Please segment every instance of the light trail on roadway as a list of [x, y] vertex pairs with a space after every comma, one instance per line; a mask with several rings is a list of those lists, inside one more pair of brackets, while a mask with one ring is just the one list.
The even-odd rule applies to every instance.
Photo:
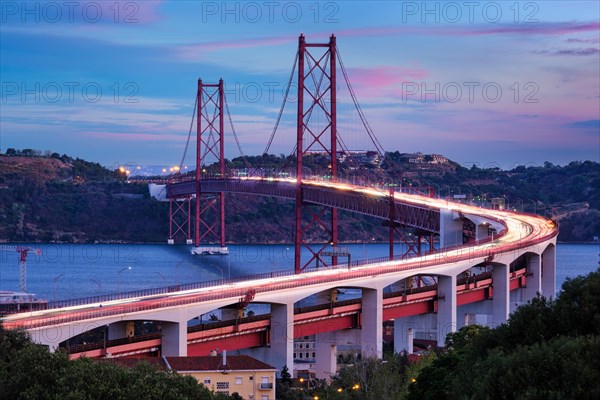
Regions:
[[[486, 209], [470, 205], [417, 195], [393, 192], [394, 201], [439, 210], [446, 210], [461, 213], [467, 217], [471, 216], [504, 226], [503, 230], [490, 240], [485, 240], [481, 243], [463, 245], [420, 256], [399, 260], [388, 261], [362, 265], [349, 268], [344, 264], [296, 275], [277, 276], [270, 278], [253, 279], [216, 286], [120, 299], [10, 315], [3, 317], [2, 322], [6, 328], [30, 328], [69, 322], [164, 308], [180, 306], [186, 304], [234, 298], [250, 291], [261, 293], [287, 289], [291, 287], [307, 286], [334, 281], [346, 281], [366, 276], [397, 272], [401, 270], [414, 270], [415, 276], [420, 271], [441, 264], [461, 261], [475, 257], [479, 258], [537, 244], [549, 239], [557, 234], [557, 228], [553, 222], [542, 217], [507, 211]], [[306, 181], [302, 184], [357, 193], [372, 197], [389, 198], [390, 194], [378, 189], [338, 182]], [[258, 178], [247, 177], [241, 180], [274, 181], [296, 185], [296, 179]]]

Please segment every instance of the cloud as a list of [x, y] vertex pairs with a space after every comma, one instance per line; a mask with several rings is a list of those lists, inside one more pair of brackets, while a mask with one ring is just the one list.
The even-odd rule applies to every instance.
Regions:
[[531, 52], [534, 54], [548, 55], [552, 55], [583, 56], [587, 56], [599, 54], [600, 50], [596, 48], [587, 48], [583, 49], [564, 49], [549, 51], [550, 50], [535, 51]]
[[[468, 26], [454, 26], [450, 28], [446, 27], [416, 26], [409, 25], [398, 27], [375, 27], [344, 29], [336, 31], [336, 37], [394, 36], [401, 34], [410, 34], [430, 36], [474, 36], [507, 34], [530, 35], [562, 35], [572, 33], [595, 31], [600, 30], [600, 22], [590, 23], [545, 23], [517, 25], [511, 24], [489, 26], [481, 24]], [[190, 61], [202, 60], [205, 53], [231, 49], [246, 49], [251, 48], [277, 46], [297, 41], [297, 35], [283, 35], [258, 38], [237, 38], [229, 40], [175, 45], [174, 49], [182, 59]], [[311, 33], [307, 41], [326, 41], [331, 32]]]
[[559, 50], [554, 54], [561, 55], [570, 55], [585, 56], [599, 54], [600, 50], [596, 48], [588, 48], [584, 49], [571, 49]]
[[594, 120], [589, 120], [577, 121], [570, 123], [564, 125], [568, 128], [573, 128], [597, 135], [600, 135], [600, 120], [596, 119], [592, 119]]
[[570, 38], [565, 41], [568, 43], [585, 43], [596, 44], [600, 43], [600, 39], [586, 39], [574, 38]]
[[377, 67], [355, 68], [349, 68], [348, 72], [349, 78], [353, 87], [360, 95], [361, 99], [372, 97], [381, 97], [399, 92], [397, 87], [404, 82], [412, 82], [426, 78], [429, 74], [428, 70], [421, 68], [413, 68], [401, 66], [375, 66]]
[[510, 24], [475, 24], [468, 26], [454, 26], [451, 28], [441, 25], [439, 27], [425, 26], [412, 26], [372, 28], [360, 28], [338, 31], [338, 36], [394, 36], [400, 34], [412, 34], [432, 36], [479, 36], [505, 34], [534, 35], [561, 35], [573, 33], [596, 31], [600, 31], [600, 22], [579, 23], [573, 22], [567, 22], [563, 23]]

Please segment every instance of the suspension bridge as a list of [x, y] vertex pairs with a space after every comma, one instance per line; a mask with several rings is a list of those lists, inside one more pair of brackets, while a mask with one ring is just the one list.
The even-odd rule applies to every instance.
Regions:
[[[104, 326], [108, 332], [103, 342], [68, 349], [72, 357], [125, 357], [139, 354], [176, 356], [209, 354], [215, 348], [235, 350], [254, 356], [279, 368], [294, 364], [294, 338], [315, 334], [315, 346], [317, 377], [334, 375], [337, 344], [356, 344], [365, 356], [382, 356], [382, 322], [394, 320], [395, 350], [411, 349], [414, 335], [428, 335], [441, 347], [448, 333], [473, 322], [491, 325], [504, 323], [515, 306], [541, 293], [553, 297], [555, 288], [555, 247], [558, 230], [554, 222], [534, 215], [477, 207], [426, 196], [353, 184], [339, 178], [338, 152], [349, 150], [338, 128], [337, 74], [339, 66], [357, 114], [373, 146], [383, 159], [385, 153], [360, 107], [332, 35], [327, 43], [309, 43], [300, 35], [296, 57], [281, 109], [264, 153], [271, 147], [289, 94], [292, 78], [297, 75], [296, 132], [290, 165], [269, 176], [256, 175], [248, 163], [246, 176], [237, 176], [228, 171], [225, 156], [226, 115], [243, 159], [243, 146], [236, 133], [225, 97], [223, 80], [210, 84], [199, 79], [193, 117], [181, 165], [190, 144], [194, 123], [196, 127], [195, 175], [177, 175], [167, 182], [161, 196], [170, 203], [169, 242], [184, 238], [196, 252], [226, 253], [225, 196], [240, 194], [277, 197], [294, 202], [294, 271], [247, 276], [226, 281], [196, 283], [82, 299], [50, 303], [48, 309], [5, 316], [1, 321], [6, 328], [27, 328], [36, 342], [55, 350], [71, 337]], [[381, 260], [351, 260], [338, 242], [338, 209], [383, 219], [389, 232], [389, 255]], [[323, 181], [308, 178], [302, 161], [315, 151], [326, 158], [329, 178]], [[159, 334], [138, 337], [131, 331], [132, 321], [158, 321], [162, 327]], [[190, 328], [188, 321], [220, 308], [231, 319]], [[270, 304], [270, 313], [244, 318], [239, 312], [252, 303]], [[334, 294], [338, 288], [360, 288], [362, 297], [352, 301], [337, 301]], [[312, 296], [316, 298], [313, 308], [299, 307], [299, 301]], [[395, 254], [396, 243], [403, 243], [401, 254]], [[314, 240], [314, 232], [320, 233], [322, 240]], [[424, 284], [423, 276], [433, 278]]]

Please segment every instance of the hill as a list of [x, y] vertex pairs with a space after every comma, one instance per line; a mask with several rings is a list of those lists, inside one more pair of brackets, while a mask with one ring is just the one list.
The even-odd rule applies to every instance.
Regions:
[[[30, 150], [0, 156], [0, 241], [23, 242], [165, 242], [168, 232], [168, 203], [158, 202], [149, 196], [146, 183], [127, 180], [122, 173], [105, 168], [98, 164], [54, 153], [43, 155]], [[561, 229], [559, 241], [591, 241], [600, 234], [600, 164], [589, 161], [574, 162], [562, 167], [548, 163], [540, 167], [519, 167], [506, 171], [495, 168], [465, 168], [437, 156], [423, 156], [421, 162], [400, 153], [388, 153], [383, 160], [363, 155], [340, 163], [340, 174], [343, 179], [357, 183], [374, 182], [387, 188], [393, 185], [398, 190], [431, 187], [443, 198], [461, 194], [477, 204], [488, 205], [492, 198], [502, 198], [511, 209], [545, 215], [559, 221]], [[226, 208], [233, 211], [226, 215], [227, 241], [237, 243], [291, 242], [293, 238], [293, 203], [280, 199], [243, 195], [226, 197]], [[387, 233], [381, 220], [340, 212], [340, 240], [350, 242], [386, 241]], [[247, 158], [251, 166], [265, 173], [285, 170], [285, 165], [293, 165], [293, 159], [281, 156], [266, 155]], [[316, 155], [307, 160], [305, 174], [323, 176], [327, 179], [328, 165], [324, 157]], [[245, 165], [240, 157], [227, 162], [232, 171], [244, 171]], [[316, 230], [311, 237], [316, 240], [324, 239]]]

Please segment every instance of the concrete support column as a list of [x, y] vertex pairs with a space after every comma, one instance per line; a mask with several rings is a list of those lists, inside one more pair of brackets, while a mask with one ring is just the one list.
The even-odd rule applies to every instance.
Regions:
[[476, 227], [476, 240], [481, 240], [486, 239], [489, 235], [489, 229], [490, 225], [486, 223], [482, 223], [484, 224], [477, 224]]
[[524, 302], [533, 299], [538, 293], [542, 294], [541, 277], [542, 272], [541, 267], [541, 259], [540, 255], [536, 254], [529, 254], [527, 261], [527, 266], [526, 287], [524, 290]]
[[61, 341], [66, 340], [68, 331], [68, 327], [62, 326], [64, 327], [51, 327], [40, 330], [29, 331], [29, 334], [33, 342], [39, 345], [48, 346], [48, 351], [53, 354], [58, 348]]
[[222, 321], [235, 320], [239, 318], [243, 317], [243, 309], [239, 309], [237, 306], [227, 307], [220, 309], [221, 319]]
[[457, 327], [457, 314], [456, 291], [456, 276], [438, 276], [437, 329], [437, 338], [438, 346], [444, 346], [446, 337], [448, 333], [455, 332]]
[[187, 322], [161, 322], [162, 330], [162, 337], [161, 356], [187, 356]]
[[[398, 318], [394, 320], [394, 353], [399, 353], [402, 351], [409, 351], [409, 355], [412, 351], [408, 349], [413, 347], [414, 332], [415, 324], [413, 317], [406, 317], [404, 318]], [[409, 336], [409, 330], [412, 330], [412, 337]]]
[[541, 258], [542, 272], [542, 293], [546, 298], [555, 297], [556, 287], [556, 254], [554, 246], [549, 246], [543, 253]]
[[316, 342], [314, 350], [316, 354], [315, 361], [315, 370], [317, 379], [329, 379], [336, 374], [337, 364], [337, 346], [330, 333], [323, 334], [317, 334], [315, 337]]
[[362, 289], [362, 296], [361, 332], [361, 351], [364, 357], [382, 357], [382, 351], [383, 323], [382, 319], [383, 311], [383, 294], [381, 289]]
[[493, 266], [492, 278], [493, 280], [493, 299], [492, 303], [493, 313], [493, 322], [495, 326], [497, 326], [507, 321], [509, 314], [510, 289], [509, 286], [509, 265], [499, 264]]
[[493, 326], [493, 306], [492, 301], [485, 300], [474, 303], [466, 304], [457, 307], [457, 330], [465, 326], [473, 324], [488, 326]]
[[450, 210], [441, 210], [440, 215], [440, 248], [450, 247], [462, 244], [463, 236], [463, 221], [458, 218], [458, 214]]
[[271, 304], [271, 311], [270, 349], [267, 353], [267, 358], [266, 362], [277, 369], [278, 377], [282, 368], [285, 364], [291, 371], [293, 368], [294, 333], [293, 318], [293, 304]]
[[118, 321], [108, 325], [108, 340], [120, 339], [122, 338], [133, 337], [135, 334], [135, 321]]
[[330, 304], [337, 301], [337, 288], [331, 288], [333, 289], [326, 290], [315, 294], [315, 297], [316, 305], [329, 304]]

